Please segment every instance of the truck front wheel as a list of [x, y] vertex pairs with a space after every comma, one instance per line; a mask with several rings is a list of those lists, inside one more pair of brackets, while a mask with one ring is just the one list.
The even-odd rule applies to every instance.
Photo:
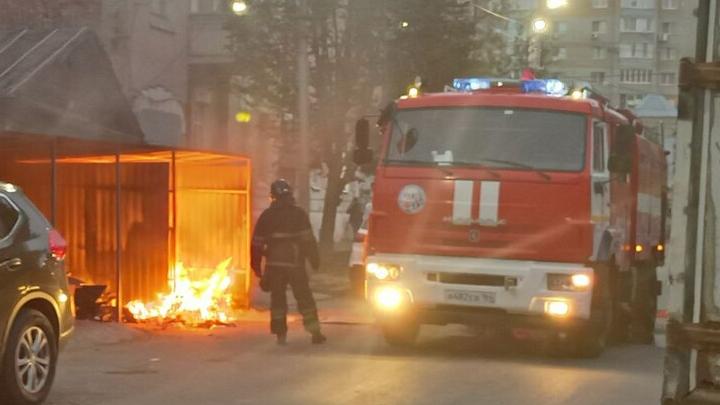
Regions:
[[414, 320], [405, 320], [400, 322], [381, 322], [380, 324], [386, 343], [392, 346], [400, 347], [405, 346], [410, 346], [414, 345], [419, 334], [420, 326], [418, 322]]
[[590, 320], [580, 327], [563, 332], [563, 338], [558, 338], [553, 341], [551, 347], [551, 353], [558, 355], [568, 355], [573, 357], [592, 358], [600, 356], [606, 348], [613, 325], [614, 310], [612, 289], [610, 287], [610, 266], [599, 266], [595, 270], [595, 282], [592, 295]]

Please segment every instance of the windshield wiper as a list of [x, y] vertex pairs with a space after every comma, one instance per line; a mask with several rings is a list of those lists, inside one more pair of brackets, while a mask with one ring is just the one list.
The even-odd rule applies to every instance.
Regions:
[[546, 180], [549, 181], [552, 179], [550, 175], [540, 169], [534, 167], [530, 165], [518, 162], [508, 160], [498, 159], [482, 159], [482, 161], [494, 163], [504, 164], [512, 167], [521, 168], [533, 171]]
[[452, 162], [442, 163], [449, 166], [453, 166], [460, 167], [458, 166], [469, 167], [477, 167], [486, 171], [491, 174], [494, 178], [500, 179], [501, 177], [499, 173], [486, 165], [476, 162], [454, 161]]
[[454, 176], [454, 173], [449, 169], [453, 167], [476, 167], [485, 170], [497, 179], [501, 178], [499, 173], [486, 165], [478, 163], [458, 161], [446, 162], [440, 162], [417, 160], [386, 160], [385, 164], [410, 165], [418, 165], [435, 167], [442, 171], [449, 176]]
[[448, 176], [454, 176], [454, 173], [445, 166], [449, 166], [443, 162], [438, 162], [419, 160], [385, 160], [385, 164], [398, 165], [417, 165], [437, 168], [441, 171]]

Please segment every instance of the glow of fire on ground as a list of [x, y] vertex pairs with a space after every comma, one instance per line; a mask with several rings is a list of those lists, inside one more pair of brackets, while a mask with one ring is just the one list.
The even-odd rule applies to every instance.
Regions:
[[159, 294], [156, 301], [148, 303], [137, 300], [129, 302], [126, 307], [136, 321], [178, 322], [195, 326], [206, 324], [219, 323], [225, 324], [232, 320], [229, 314], [232, 303], [232, 295], [229, 289], [231, 285], [231, 279], [228, 268], [233, 258], [228, 258], [217, 266], [208, 277], [198, 277], [198, 273], [204, 273], [195, 269], [187, 268], [181, 263], [177, 263], [174, 270], [174, 279], [169, 281], [171, 293]]

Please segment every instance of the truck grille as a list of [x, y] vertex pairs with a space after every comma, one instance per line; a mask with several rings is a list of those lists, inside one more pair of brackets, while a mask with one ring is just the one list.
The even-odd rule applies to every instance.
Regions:
[[437, 282], [445, 284], [473, 285], [484, 286], [498, 286], [502, 287], [509, 286], [517, 286], [517, 279], [513, 277], [500, 276], [496, 275], [457, 273], [427, 273], [427, 281]]

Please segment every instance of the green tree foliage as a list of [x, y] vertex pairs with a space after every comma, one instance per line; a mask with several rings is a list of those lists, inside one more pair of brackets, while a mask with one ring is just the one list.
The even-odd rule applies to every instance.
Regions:
[[[486, 17], [474, 15], [471, 4], [450, 0], [308, 0], [301, 11], [298, 0], [256, 0], [249, 3], [249, 14], [230, 18], [227, 25], [237, 75], [241, 78], [236, 89], [252, 107], [271, 108], [279, 112], [296, 112], [297, 67], [296, 54], [299, 34], [308, 37], [307, 55], [310, 62], [311, 128], [314, 149], [330, 170], [320, 242], [331, 243], [335, 218], [334, 213], [339, 201], [340, 191], [353, 172], [348, 169], [348, 143], [350, 137], [346, 130], [358, 116], [372, 111], [371, 101], [373, 88], [383, 86], [387, 98], [394, 98], [401, 95], [418, 74], [434, 89], [441, 89], [459, 74], [480, 74], [497, 70], [496, 62], [502, 55], [502, 41], [490, 25], [482, 25]], [[495, 0], [475, 0], [486, 4]], [[346, 173], [348, 178], [342, 180], [341, 173]]]
[[500, 73], [506, 67], [503, 38], [497, 31], [498, 23], [497, 18], [481, 10], [477, 5], [498, 9], [503, 7], [503, 2], [481, 1], [435, 0], [431, 1], [419, 0], [397, 0], [389, 2], [388, 15], [396, 29], [387, 41], [388, 55], [388, 69], [394, 91], [403, 91], [416, 75], [422, 77], [426, 90], [440, 91], [456, 77], [466, 75], [492, 75]]

